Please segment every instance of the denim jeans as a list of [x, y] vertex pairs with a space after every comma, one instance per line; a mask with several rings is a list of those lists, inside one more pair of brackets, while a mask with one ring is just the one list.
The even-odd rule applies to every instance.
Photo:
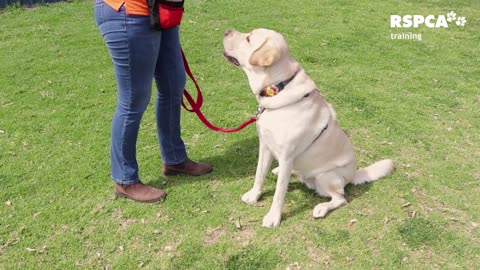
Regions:
[[186, 79], [181, 53], [178, 26], [162, 32], [149, 29], [149, 16], [126, 15], [124, 5], [118, 12], [100, 0], [96, 0], [94, 12], [97, 26], [106, 43], [113, 63], [117, 86], [118, 97], [116, 109], [112, 120], [111, 137], [111, 176], [114, 181], [120, 184], [132, 184], [140, 182], [136, 157], [136, 143], [142, 116], [148, 105], [151, 97], [153, 78], [157, 87], [156, 108], [156, 122], [162, 160], [164, 164], [171, 165], [179, 164], [187, 160], [185, 145], [181, 138], [180, 121], [181, 102]]

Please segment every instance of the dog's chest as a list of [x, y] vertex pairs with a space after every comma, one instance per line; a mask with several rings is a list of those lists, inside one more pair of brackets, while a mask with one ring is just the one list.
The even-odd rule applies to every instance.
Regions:
[[319, 121], [321, 117], [314, 117], [319, 115], [316, 110], [300, 110], [278, 109], [276, 110], [265, 110], [261, 115], [257, 121], [257, 129], [260, 140], [267, 145], [270, 150], [276, 155], [280, 155], [296, 149], [305, 148], [303, 147], [321, 125]]

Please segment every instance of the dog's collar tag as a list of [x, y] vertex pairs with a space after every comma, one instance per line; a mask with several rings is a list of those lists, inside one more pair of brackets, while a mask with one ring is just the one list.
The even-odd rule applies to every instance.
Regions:
[[271, 97], [276, 95], [277, 93], [278, 95], [279, 89], [274, 85], [267, 87], [263, 90], [261, 94], [262, 96]]

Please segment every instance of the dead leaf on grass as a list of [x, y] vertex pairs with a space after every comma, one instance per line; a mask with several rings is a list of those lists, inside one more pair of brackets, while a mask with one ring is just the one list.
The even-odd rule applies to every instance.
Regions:
[[351, 219], [349, 222], [349, 226], [351, 226], [355, 225], [358, 221], [357, 219]]
[[410, 202], [407, 202], [403, 204], [402, 207], [403, 208], [404, 208], [408, 207], [412, 205]]
[[387, 217], [385, 217], [384, 220], [384, 225], [387, 225], [390, 221], [391, 220]]
[[459, 219], [455, 217], [448, 217], [448, 220], [454, 222], [459, 222]]
[[235, 222], [235, 227], [238, 229], [242, 229], [242, 226], [240, 222], [240, 218], [236, 218], [234, 224]]
[[0, 255], [2, 255], [5, 249], [18, 243], [20, 240], [19, 238], [15, 238], [15, 239], [8, 240], [3, 246], [0, 246]]

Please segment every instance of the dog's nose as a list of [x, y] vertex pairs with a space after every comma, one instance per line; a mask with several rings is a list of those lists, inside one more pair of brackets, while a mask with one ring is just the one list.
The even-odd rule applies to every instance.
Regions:
[[231, 34], [232, 30], [226, 30], [225, 29], [224, 34], [225, 37]]

